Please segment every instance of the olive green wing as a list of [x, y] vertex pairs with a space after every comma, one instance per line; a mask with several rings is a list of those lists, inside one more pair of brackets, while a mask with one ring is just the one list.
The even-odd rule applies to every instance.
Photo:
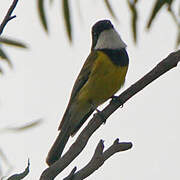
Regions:
[[91, 51], [91, 52], [85, 62], [76, 80], [72, 90], [71, 96], [69, 102], [69, 103], [63, 117], [59, 127], [59, 131], [61, 129], [65, 121], [68, 117], [69, 111], [69, 107], [70, 109], [71, 104], [76, 96], [80, 90], [88, 80], [90, 74], [94, 63], [97, 58], [97, 52], [95, 51]]
[[95, 51], [91, 51], [91, 52], [85, 62], [77, 78], [73, 87], [70, 99], [70, 103], [72, 101], [77, 94], [87, 81], [91, 72], [93, 64], [97, 57], [97, 52]]

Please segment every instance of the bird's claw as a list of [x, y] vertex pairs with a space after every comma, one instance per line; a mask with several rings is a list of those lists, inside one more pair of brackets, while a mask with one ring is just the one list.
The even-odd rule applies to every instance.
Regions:
[[104, 115], [100, 110], [96, 109], [97, 114], [96, 112], [95, 115], [99, 116], [104, 124], [106, 123], [106, 119]]

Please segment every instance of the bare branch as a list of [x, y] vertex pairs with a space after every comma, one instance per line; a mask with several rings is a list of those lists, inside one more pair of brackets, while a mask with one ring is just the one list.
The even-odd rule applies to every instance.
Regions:
[[74, 167], [70, 173], [66, 178], [63, 179], [65, 180], [73, 180], [74, 174], [77, 169], [77, 167]]
[[26, 177], [29, 173], [30, 162], [28, 158], [28, 164], [25, 170], [21, 173], [12, 175], [12, 176], [7, 179], [8, 180], [20, 180], [25, 178], [23, 177]]
[[111, 157], [112, 155], [118, 152], [125, 151], [131, 148], [132, 148], [132, 143], [130, 142], [119, 142], [119, 141], [118, 137], [111, 146], [105, 151], [103, 155], [104, 157], [104, 161]]
[[[163, 60], [154, 68], [142, 78], [122, 93], [118, 96], [118, 100], [114, 101], [111, 101], [109, 105], [105, 107], [101, 113], [106, 120], [115, 110], [116, 110], [121, 106], [129, 99], [144, 88], [153, 81], [171, 69], [177, 66], [177, 65], [180, 60], [180, 49], [179, 51], [171, 53], [168, 57]], [[52, 180], [71, 163], [80, 153], [83, 150], [92, 134], [103, 124], [102, 118], [97, 113], [90, 121], [86, 127], [85, 127], [76, 140], [71, 146], [67, 152], [57, 161], [49, 167], [45, 169], [40, 178], [40, 180]]]
[[103, 142], [101, 139], [97, 146], [94, 154], [92, 158], [88, 164], [83, 168], [80, 171], [76, 172], [72, 177], [72, 170], [71, 173], [71, 177], [70, 175], [63, 180], [80, 180], [84, 179], [90, 175], [104, 164], [105, 161], [113, 155], [118, 152], [127, 150], [131, 148], [132, 147], [132, 143], [127, 143], [125, 142], [119, 143], [119, 139], [116, 139], [112, 145], [104, 152], [103, 153], [104, 146]]
[[15, 8], [18, 2], [18, 0], [14, 0], [7, 13], [2, 22], [0, 26], [0, 35], [1, 35], [5, 27], [8, 22], [16, 17], [15, 15], [13, 16], [11, 16], [11, 15]]

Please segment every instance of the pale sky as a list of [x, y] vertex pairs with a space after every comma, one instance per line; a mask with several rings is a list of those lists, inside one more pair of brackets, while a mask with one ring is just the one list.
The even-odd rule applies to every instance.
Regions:
[[[43, 170], [47, 167], [45, 163], [45, 159], [48, 152], [58, 133], [57, 129], [68, 102], [73, 84], [84, 62], [90, 51], [91, 43], [90, 31], [93, 24], [100, 19], [110, 19], [121, 36], [128, 46], [127, 49], [130, 59], [130, 63], [125, 85], [121, 91], [127, 88], [144, 75], [171, 52], [174, 51], [176, 36], [176, 27], [170, 16], [166, 13], [165, 9], [161, 10], [149, 33], [145, 32], [145, 23], [149, 17], [151, 8], [154, 1], [140, 1], [139, 4], [138, 45], [135, 45], [132, 40], [129, 11], [126, 2], [120, 2], [112, 0], [114, 9], [117, 15], [119, 22], [113, 20], [104, 6], [103, 1], [95, 1], [90, 0], [84, 1], [72, 2], [72, 10], [73, 30], [74, 41], [71, 46], [68, 42], [61, 14], [61, 6], [58, 1], [54, 0], [52, 7], [47, 6], [50, 29], [49, 37], [44, 32], [39, 22], [36, 5], [35, 1], [20, 0], [14, 12], [18, 16], [8, 24], [2, 34], [25, 42], [29, 45], [29, 50], [23, 50], [12, 48], [5, 48], [12, 60], [14, 67], [12, 71], [5, 63], [2, 64], [5, 70], [5, 74], [0, 77], [1, 88], [0, 89], [0, 114], [1, 120], [0, 129], [10, 125], [20, 125], [40, 118], [44, 119], [43, 123], [37, 127], [23, 132], [15, 133], [0, 133], [0, 148], [8, 158], [14, 168], [11, 173], [18, 173], [23, 171], [27, 164], [27, 159], [30, 158], [30, 172], [26, 179], [38, 179]], [[117, 137], [122, 141], [130, 141], [134, 144], [132, 149], [115, 155], [105, 162], [103, 166], [88, 178], [88, 180], [101, 179], [107, 180], [110, 178], [128, 180], [134, 179], [143, 180], [161, 179], [165, 180], [174, 179], [180, 180], [180, 175], [179, 171], [180, 163], [179, 121], [180, 117], [179, 109], [180, 105], [180, 89], [179, 78], [180, 74], [178, 66], [158, 79], [128, 101], [123, 108], [117, 111], [108, 119], [106, 124], [100, 127], [94, 134], [89, 141], [85, 149], [76, 160], [55, 179], [61, 179], [68, 175], [74, 166], [77, 166], [78, 170], [86, 165], [93, 155], [96, 146], [100, 139], [105, 140], [105, 148], [108, 148]], [[13, 0], [1, 0], [0, 11], [0, 23], [10, 5]], [[67, 147], [75, 140], [77, 136], [69, 140]], [[5, 165], [1, 165], [4, 170], [6, 170]], [[78, 11], [78, 3], [80, 10], [81, 16]]]

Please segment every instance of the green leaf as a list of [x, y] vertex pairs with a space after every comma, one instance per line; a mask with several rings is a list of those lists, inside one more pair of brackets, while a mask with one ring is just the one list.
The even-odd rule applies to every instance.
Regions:
[[166, 1], [169, 7], [170, 6], [171, 7], [173, 2], [175, 1], [173, 0], [166, 0]]
[[40, 19], [41, 24], [42, 23], [44, 29], [48, 34], [48, 26], [46, 17], [45, 13], [44, 4], [44, 0], [38, 0], [38, 11]]
[[132, 16], [131, 23], [132, 25], [133, 39], [136, 44], [137, 40], [137, 25], [138, 15], [136, 7], [137, 0], [132, 3], [132, 1], [128, 0], [127, 3], [128, 1], [128, 5], [130, 9]]
[[62, 0], [63, 13], [65, 24], [66, 30], [68, 37], [69, 41], [72, 42], [72, 28], [70, 15], [69, 2], [68, 0]]
[[1, 46], [0, 48], [0, 58], [6, 61], [7, 61], [7, 62], [12, 69], [12, 64], [9, 58], [5, 52], [2, 48]]
[[8, 59], [8, 57], [4, 51], [0, 48], [0, 57], [3, 59]]
[[2, 174], [5, 176], [1, 177], [1, 180], [6, 179], [8, 178], [4, 178], [10, 175], [8, 174], [12, 171], [13, 167], [9, 161], [8, 158], [2, 150], [0, 148], [0, 152], [1, 164], [2, 167], [2, 164], [5, 164], [7, 168], [8, 166], [8, 168], [5, 174]]
[[53, 2], [53, 0], [49, 0], [50, 4], [51, 6]]
[[110, 0], [104, 0], [106, 6], [109, 12], [114, 19], [117, 20], [117, 18], [115, 14], [109, 1]]
[[0, 37], [0, 44], [4, 44], [17, 47], [22, 48], [27, 48], [27, 46], [23, 43], [19, 41], [10, 39], [5, 37]]
[[9, 165], [9, 163], [8, 159], [3, 151], [0, 149], [0, 156], [3, 161], [8, 165]]
[[4, 73], [1, 67], [0, 68], [0, 74], [3, 74]]
[[26, 177], [29, 173], [29, 169], [30, 163], [28, 158], [28, 164], [25, 170], [21, 173], [12, 175], [12, 176], [7, 179], [8, 180], [20, 180], [25, 178], [23, 177]]
[[176, 45], [176, 49], [180, 44], [180, 29], [177, 35]]
[[159, 11], [163, 6], [163, 5], [167, 4], [171, 5], [171, 4], [173, 0], [156, 0], [155, 4], [154, 5], [153, 9], [151, 13], [151, 15], [148, 21], [147, 25], [147, 29], [149, 29], [150, 28], [152, 23]]
[[26, 124], [20, 125], [22, 126], [8, 127], [1, 129], [0, 133], [1, 131], [1, 133], [4, 132], [10, 131], [11, 132], [18, 132], [23, 131], [28, 129], [33, 128], [41, 124], [42, 123], [42, 119], [37, 119], [39, 120], [36, 120], [32, 122]]

